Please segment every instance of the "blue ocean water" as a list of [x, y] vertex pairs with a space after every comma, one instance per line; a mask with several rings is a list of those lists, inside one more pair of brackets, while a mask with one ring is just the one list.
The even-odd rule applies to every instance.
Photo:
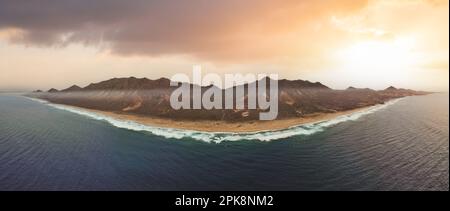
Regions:
[[117, 122], [95, 116], [45, 104], [15, 94], [0, 94], [0, 190], [449, 190], [449, 97], [446, 92], [431, 95], [408, 97], [369, 112], [282, 131], [243, 135], [193, 133], [141, 127], [128, 122]]

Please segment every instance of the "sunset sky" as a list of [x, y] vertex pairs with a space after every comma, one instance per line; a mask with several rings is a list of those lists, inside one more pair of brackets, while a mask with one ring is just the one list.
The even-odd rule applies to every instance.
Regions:
[[343, 89], [349, 86], [383, 89], [391, 85], [400, 87], [431, 91], [449, 91], [449, 10], [448, 0], [346, 0], [336, 1], [314, 0], [231, 0], [223, 1], [195, 0], [191, 1], [157, 0], [152, 1], [134, 0], [125, 1], [119, 0], [72, 0], [50, 1], [0, 0], [0, 90], [24, 90], [56, 88], [61, 89], [76, 83], [81, 86], [115, 77], [146, 77], [152, 79], [171, 76], [176, 73], [191, 73], [193, 65], [202, 65], [204, 72], [225, 73], [278, 73], [280, 78], [319, 81], [332, 88]]

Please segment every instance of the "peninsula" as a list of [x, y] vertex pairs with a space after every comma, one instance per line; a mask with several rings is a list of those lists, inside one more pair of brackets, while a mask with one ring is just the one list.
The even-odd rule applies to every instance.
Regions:
[[[319, 82], [313, 82], [302, 80], [278, 80], [278, 115], [276, 119], [271, 121], [262, 121], [258, 119], [259, 109], [239, 109], [173, 109], [170, 104], [170, 95], [178, 87], [170, 86], [170, 80], [165, 78], [154, 80], [143, 78], [128, 77], [130, 78], [116, 78], [96, 83], [92, 83], [84, 88], [74, 85], [64, 90], [51, 89], [45, 92], [39, 90], [28, 94], [26, 96], [45, 100], [52, 103], [70, 106], [113, 117], [117, 119], [134, 121], [143, 124], [152, 126], [184, 129], [213, 132], [251, 132], [267, 130], [278, 130], [301, 124], [326, 120], [366, 109], [372, 106], [383, 104], [390, 100], [407, 96], [429, 94], [427, 92], [396, 88], [392, 86], [382, 90], [374, 90], [366, 88], [358, 88], [350, 87], [344, 90], [335, 90], [328, 87]], [[203, 93], [212, 86], [200, 87]], [[247, 93], [245, 93], [243, 101], [247, 99]], [[260, 80], [273, 80], [268, 77]], [[236, 89], [235, 86], [228, 89]]]

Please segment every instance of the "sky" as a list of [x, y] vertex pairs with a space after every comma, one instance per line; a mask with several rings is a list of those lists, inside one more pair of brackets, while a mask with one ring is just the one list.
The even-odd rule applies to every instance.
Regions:
[[146, 77], [150, 79], [168, 78], [177, 73], [191, 74], [193, 65], [201, 65], [204, 73], [276, 73], [282, 78], [318, 81], [332, 88], [341, 89], [351, 86], [365, 88], [382, 89], [391, 86], [430, 91], [449, 91], [449, 6], [447, 0], [278, 0], [237, 0], [217, 1], [201, 0], [187, 1], [165, 0], [131, 0], [127, 1], [115, 0], [37, 0], [33, 1], [19, 0], [0, 0], [0, 90], [27, 90], [56, 88], [61, 89], [76, 84], [81, 86], [115, 77]]

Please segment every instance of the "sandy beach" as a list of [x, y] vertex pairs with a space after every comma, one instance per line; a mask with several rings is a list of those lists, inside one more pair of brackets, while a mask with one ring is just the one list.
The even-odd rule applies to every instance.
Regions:
[[120, 120], [133, 121], [145, 125], [157, 127], [182, 129], [209, 132], [232, 132], [237, 133], [254, 132], [272, 130], [280, 130], [299, 125], [333, 119], [340, 116], [362, 111], [363, 111], [371, 107], [371, 106], [354, 109], [340, 112], [330, 113], [317, 113], [308, 115], [308, 117], [286, 119], [267, 121], [253, 121], [237, 122], [215, 121], [208, 121], [204, 120], [200, 121], [176, 120], [138, 115], [112, 112], [90, 109], [67, 105], [64, 106], [108, 116]]

